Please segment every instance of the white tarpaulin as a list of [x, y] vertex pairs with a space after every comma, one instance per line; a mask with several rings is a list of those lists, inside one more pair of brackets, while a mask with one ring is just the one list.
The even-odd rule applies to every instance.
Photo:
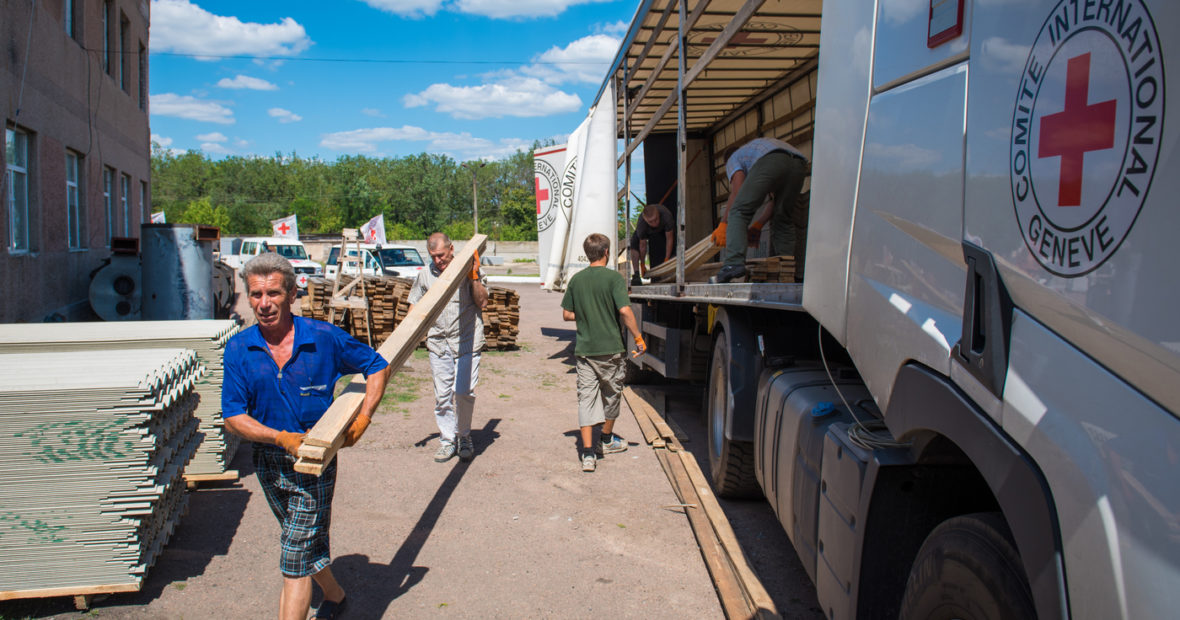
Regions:
[[560, 292], [572, 276], [589, 265], [581, 244], [589, 234], [597, 232], [606, 235], [611, 241], [610, 257], [616, 256], [617, 233], [616, 212], [616, 170], [617, 148], [613, 87], [609, 84], [599, 100], [601, 104], [592, 109], [588, 117], [571, 136], [567, 145], [559, 209], [551, 228], [553, 232], [548, 264], [542, 275], [543, 288]]
[[[548, 271], [551, 247], [553, 242], [554, 224], [559, 214], [563, 184], [562, 180], [567, 150], [566, 144], [534, 150], [535, 195], [537, 210], [538, 249], [539, 272], [543, 277]], [[572, 196], [572, 181], [569, 189]]]

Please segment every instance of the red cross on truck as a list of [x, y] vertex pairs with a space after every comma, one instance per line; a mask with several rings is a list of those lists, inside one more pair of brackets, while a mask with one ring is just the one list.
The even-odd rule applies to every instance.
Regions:
[[1064, 110], [1044, 117], [1041, 122], [1038, 157], [1061, 157], [1058, 199], [1058, 207], [1080, 206], [1083, 180], [1084, 157], [1087, 152], [1108, 149], [1114, 147], [1117, 100], [1109, 100], [1092, 104], [1088, 103], [1090, 76], [1091, 53], [1084, 53], [1068, 60]]

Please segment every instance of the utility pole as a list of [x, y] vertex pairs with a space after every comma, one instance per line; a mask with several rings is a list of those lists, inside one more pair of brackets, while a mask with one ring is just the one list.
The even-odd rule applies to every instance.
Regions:
[[472, 172], [473, 204], [473, 234], [478, 234], [478, 215], [477, 192], [477, 175], [478, 169], [486, 166], [486, 162], [481, 161], [476, 166], [474, 162], [461, 163], [461, 166], [468, 169]]

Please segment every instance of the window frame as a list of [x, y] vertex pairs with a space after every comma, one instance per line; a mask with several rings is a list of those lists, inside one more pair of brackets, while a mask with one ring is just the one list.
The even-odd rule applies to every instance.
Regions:
[[102, 71], [108, 75], [112, 75], [111, 56], [111, 23], [113, 4], [111, 0], [104, 0], [101, 7], [102, 13], [102, 28], [103, 32], [102, 53]]
[[82, 202], [83, 169], [82, 164], [84, 156], [75, 151], [67, 149], [65, 164], [66, 168], [65, 181], [66, 188], [67, 244], [69, 250], [80, 250], [85, 249], [85, 220]]
[[129, 79], [130, 69], [129, 63], [130, 57], [128, 51], [129, 44], [130, 22], [127, 16], [120, 11], [120, 16], [118, 38], [118, 83], [123, 91], [130, 94], [130, 83]]
[[[5, 197], [6, 213], [8, 219], [9, 237], [6, 244], [10, 254], [27, 254], [32, 252], [32, 228], [30, 220], [29, 151], [30, 134], [22, 129], [6, 125], [5, 138], [6, 159], [5, 176], [6, 193]], [[17, 226], [17, 185], [15, 181], [18, 174], [23, 178], [23, 191], [21, 211], [23, 211], [23, 226]], [[9, 155], [9, 149], [16, 153], [15, 144], [22, 143], [23, 165], [15, 163], [19, 158]], [[17, 136], [23, 136], [23, 141], [18, 140]], [[18, 240], [18, 232], [24, 237]]]
[[114, 188], [114, 176], [115, 172], [113, 168], [105, 166], [103, 168], [103, 197], [105, 213], [105, 246], [109, 249], [114, 232], [114, 199], [112, 195]]

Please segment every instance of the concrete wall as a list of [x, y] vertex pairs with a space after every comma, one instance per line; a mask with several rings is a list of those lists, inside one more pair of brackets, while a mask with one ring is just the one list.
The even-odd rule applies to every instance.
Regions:
[[[536, 260], [538, 253], [538, 241], [494, 241], [488, 240], [483, 256], [494, 257], [502, 257], [505, 263], [511, 263], [517, 259], [529, 259]], [[331, 247], [340, 243], [339, 239], [327, 240], [317, 238], [302, 240], [312, 260], [323, 263], [327, 258]], [[418, 250], [425, 261], [429, 260], [425, 240], [390, 240], [391, 244], [412, 246]], [[454, 243], [457, 250], [461, 250], [464, 242], [458, 240]]]
[[[62, 1], [0, 0], [0, 43], [5, 51], [0, 57], [0, 90], [10, 104], [0, 109], [6, 125], [26, 132], [29, 138], [29, 181], [30, 251], [12, 251], [7, 204], [0, 214], [0, 293], [0, 322], [40, 321], [49, 318], [83, 319], [91, 317], [88, 301], [89, 274], [110, 255], [106, 237], [107, 219], [103, 196], [103, 169], [114, 170], [113, 204], [114, 236], [139, 237], [139, 224], [149, 219], [150, 190], [147, 186], [147, 205], [141, 199], [141, 186], [150, 176], [150, 145], [147, 100], [141, 101], [139, 45], [145, 48], [143, 67], [147, 67], [149, 3], [143, 0], [111, 0], [111, 74], [104, 73], [100, 56], [103, 48], [102, 14], [104, 3], [99, 0], [75, 0], [75, 36], [66, 34]], [[69, 249], [67, 233], [65, 162], [67, 150], [80, 155], [79, 199], [83, 220], [82, 248]], [[124, 236], [120, 180], [123, 174], [131, 177], [127, 200], [131, 226]], [[125, 55], [118, 54], [122, 20], [127, 21]], [[125, 58], [125, 90], [119, 82], [119, 58]], [[148, 91], [146, 69], [143, 76], [144, 100]], [[22, 92], [18, 116], [15, 96]]]

